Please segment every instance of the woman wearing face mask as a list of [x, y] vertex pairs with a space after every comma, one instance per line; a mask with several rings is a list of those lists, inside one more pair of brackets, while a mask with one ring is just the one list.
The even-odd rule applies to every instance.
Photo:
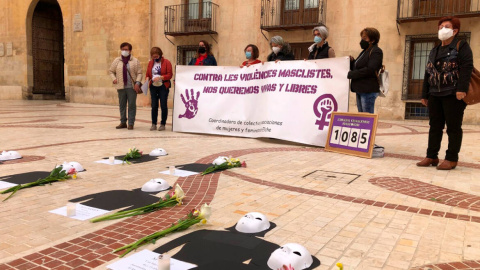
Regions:
[[308, 57], [309, 60], [316, 59], [333, 58], [335, 57], [335, 53], [334, 49], [329, 46], [327, 41], [325, 40], [328, 38], [329, 32], [328, 34], [328, 29], [324, 26], [318, 26], [320, 27], [315, 27], [312, 32], [313, 32], [314, 40], [314, 44], [307, 49], [311, 52], [310, 53]]
[[272, 49], [272, 53], [267, 57], [267, 61], [273, 61], [277, 62], [279, 61], [294, 60], [295, 58], [290, 45], [286, 42], [285, 42], [281, 36], [275, 36], [271, 38], [270, 43]]
[[360, 46], [363, 50], [355, 60], [351, 55], [350, 58], [351, 61], [350, 66], [350, 70], [347, 76], [351, 81], [351, 91], [356, 93], [356, 99], [358, 112], [374, 113], [374, 109], [375, 101], [379, 94], [380, 88], [376, 73], [382, 67], [383, 59], [383, 52], [377, 45], [380, 38], [380, 34], [378, 30], [374, 28], [365, 28], [360, 33], [361, 39]]
[[151, 111], [152, 125], [150, 129], [152, 131], [156, 130], [157, 126], [159, 101], [160, 99], [161, 115], [161, 121], [158, 130], [159, 131], [165, 130], [165, 126], [168, 114], [167, 100], [168, 100], [169, 91], [171, 84], [170, 80], [173, 75], [171, 62], [163, 57], [163, 51], [158, 47], [153, 47], [151, 50], [151, 59], [148, 64], [146, 75], [146, 79], [148, 78], [150, 82], [151, 105], [152, 109]]
[[244, 50], [245, 54], [247, 60], [243, 62], [241, 66], [239, 67], [243, 68], [244, 66], [248, 67], [251, 65], [258, 64], [262, 62], [259, 59], [258, 61], [259, 54], [259, 50], [257, 46], [252, 44], [250, 44], [246, 46]]
[[[137, 58], [136, 58], [131, 55], [132, 45], [125, 42], [120, 45], [121, 52], [121, 56], [116, 58], [113, 62], [109, 70], [110, 78], [111, 76], [113, 82], [116, 86], [119, 100], [121, 123], [116, 127], [117, 129], [128, 128], [128, 130], [133, 130], [136, 113], [136, 103], [137, 93], [141, 93], [140, 84], [142, 77], [142, 69], [140, 63]], [[127, 107], [128, 102], [128, 127], [127, 124], [127, 117], [126, 113]]]
[[211, 51], [210, 46], [208, 42], [202, 39], [199, 43], [199, 47], [196, 54], [195, 58], [192, 58], [189, 64], [189, 65], [204, 66], [217, 66], [217, 64], [216, 60]]
[[462, 125], [463, 117], [466, 104], [462, 99], [465, 97], [468, 90], [473, 68], [473, 58], [472, 51], [468, 43], [460, 40], [456, 37], [460, 29], [460, 22], [458, 18], [452, 17], [444, 17], [438, 21], [438, 37], [442, 43], [431, 50], [426, 67], [421, 101], [423, 105], [428, 106], [429, 112], [429, 125], [430, 125], [427, 151], [426, 158], [416, 164], [422, 167], [435, 166], [439, 163], [438, 154], [441, 144], [444, 126], [447, 125], [448, 144], [445, 159], [441, 164], [436, 167], [440, 170], [450, 170], [456, 168], [463, 137]]

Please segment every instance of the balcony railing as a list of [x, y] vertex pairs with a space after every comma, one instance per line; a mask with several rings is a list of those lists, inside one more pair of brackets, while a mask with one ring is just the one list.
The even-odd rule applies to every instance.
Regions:
[[480, 0], [398, 0], [397, 21], [399, 23], [411, 21], [417, 21], [436, 20], [445, 16], [468, 17], [480, 16]]
[[266, 31], [298, 29], [308, 29], [325, 23], [326, 0], [261, 0], [261, 29]]
[[204, 1], [203, 3], [174, 5], [165, 7], [165, 34], [173, 36], [211, 34], [217, 34], [216, 29], [217, 14], [219, 6], [211, 2]]

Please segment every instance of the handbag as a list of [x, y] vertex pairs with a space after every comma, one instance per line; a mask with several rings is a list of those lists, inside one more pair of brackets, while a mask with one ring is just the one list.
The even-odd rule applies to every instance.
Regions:
[[[131, 75], [130, 71], [127, 67], [127, 72], [129, 76], [132, 81], [132, 85], [135, 86], [136, 82]], [[140, 81], [139, 84], [140, 88], [142, 87], [142, 83]], [[143, 93], [143, 91], [139, 91], [141, 92], [137, 92], [137, 94]]]
[[386, 70], [384, 65], [382, 65], [382, 68], [376, 73], [380, 88], [380, 96], [385, 98], [389, 90], [389, 74], [388, 70]]
[[[469, 88], [465, 97], [463, 100], [467, 105], [472, 105], [476, 104], [480, 102], [480, 72], [475, 68], [473, 68], [473, 69], [470, 81]], [[459, 51], [460, 43], [462, 42], [458, 42], [457, 45], [457, 52]]]
[[[389, 74], [388, 70], [385, 69], [385, 65], [382, 65], [378, 72], [375, 72], [379, 85], [380, 95], [382, 97], [386, 97], [387, 94], [389, 90]], [[372, 49], [369, 54], [369, 59], [373, 50], [373, 49]]]

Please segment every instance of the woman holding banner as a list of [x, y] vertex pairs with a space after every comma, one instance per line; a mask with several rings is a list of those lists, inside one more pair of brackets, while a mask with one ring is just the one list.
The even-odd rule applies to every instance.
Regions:
[[252, 65], [262, 63], [259, 59], [258, 61], [259, 54], [259, 50], [257, 46], [252, 44], [250, 44], [246, 46], [244, 50], [245, 54], [247, 60], [243, 62], [241, 66], [239, 67], [243, 68], [244, 66], [248, 67]]
[[210, 45], [207, 41], [203, 40], [202, 39], [199, 43], [199, 45], [195, 58], [192, 58], [189, 64], [187, 65], [206, 66], [217, 66], [217, 64], [216, 60], [211, 51], [211, 49]]
[[312, 32], [313, 32], [314, 40], [314, 44], [307, 49], [311, 52], [308, 57], [309, 60], [315, 59], [334, 58], [335, 58], [335, 52], [333, 48], [331, 48], [326, 40], [328, 37], [329, 33], [327, 27], [322, 25], [322, 26], [315, 27]]
[[350, 70], [347, 76], [351, 81], [351, 91], [356, 93], [356, 97], [358, 112], [374, 113], [374, 109], [375, 101], [379, 94], [380, 88], [376, 73], [382, 67], [383, 61], [383, 52], [377, 45], [380, 38], [380, 34], [378, 30], [374, 28], [365, 28], [360, 33], [361, 38], [360, 45], [362, 51], [356, 59], [350, 56]]
[[281, 36], [275, 36], [271, 38], [270, 43], [272, 49], [272, 53], [267, 57], [267, 61], [273, 61], [277, 62], [279, 61], [294, 60], [295, 58], [290, 45], [286, 42], [285, 42]]
[[151, 59], [148, 64], [146, 75], [146, 79], [149, 79], [151, 99], [151, 105], [152, 109], [151, 111], [152, 125], [149, 131], [153, 131], [157, 129], [157, 125], [159, 101], [160, 99], [161, 115], [161, 122], [158, 131], [162, 131], [165, 130], [165, 126], [168, 113], [168, 109], [167, 102], [169, 93], [169, 89], [171, 85], [170, 79], [171, 79], [173, 75], [171, 62], [163, 57], [163, 51], [158, 47], [153, 47], [151, 50]]

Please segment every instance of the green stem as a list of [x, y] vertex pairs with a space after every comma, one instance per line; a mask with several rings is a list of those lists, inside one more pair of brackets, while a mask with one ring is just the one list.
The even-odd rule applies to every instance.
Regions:
[[152, 241], [155, 241], [162, 237], [163, 237], [168, 234], [177, 231], [181, 231], [186, 229], [195, 224], [200, 222], [202, 220], [198, 217], [195, 218], [186, 220], [185, 220], [181, 222], [162, 231], [154, 233], [150, 235], [144, 237], [135, 242], [117, 249], [112, 252], [115, 253], [126, 249], [126, 252], [121, 255], [120, 258], [122, 258], [133, 250]]

